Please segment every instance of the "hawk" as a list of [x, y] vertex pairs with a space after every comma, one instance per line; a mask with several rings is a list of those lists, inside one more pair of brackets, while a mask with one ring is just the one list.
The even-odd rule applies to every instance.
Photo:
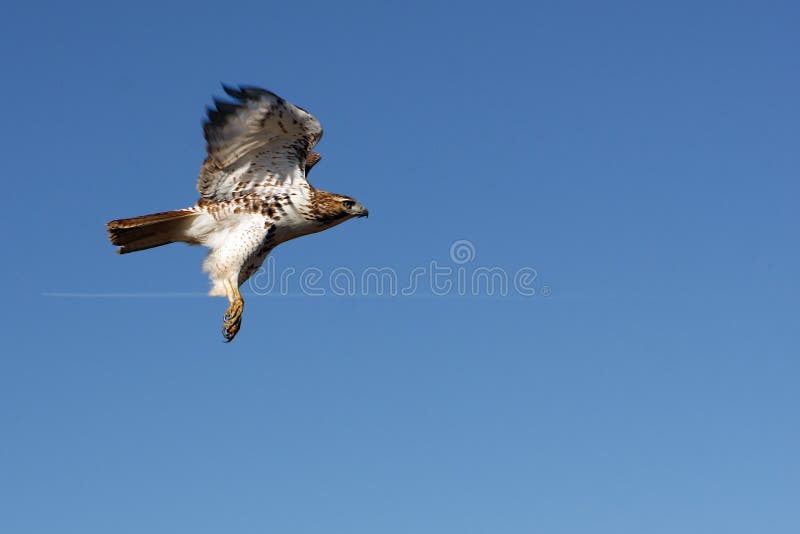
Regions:
[[209, 107], [203, 125], [207, 154], [200, 171], [197, 186], [200, 196], [196, 204], [188, 208], [110, 221], [107, 225], [110, 241], [124, 254], [178, 242], [204, 246], [210, 249], [203, 266], [213, 284], [209, 295], [227, 297], [229, 301], [222, 330], [226, 341], [231, 341], [241, 329], [244, 302], [239, 289], [260, 267], [271, 250], [285, 241], [331, 228], [352, 218], [368, 216], [368, 210], [351, 197], [327, 192], [313, 187], [307, 180], [308, 172], [322, 157], [312, 150], [323, 134], [320, 122], [307, 111], [264, 89], [244, 86], [237, 89], [223, 85], [223, 89], [232, 100], [214, 99], [214, 107]]

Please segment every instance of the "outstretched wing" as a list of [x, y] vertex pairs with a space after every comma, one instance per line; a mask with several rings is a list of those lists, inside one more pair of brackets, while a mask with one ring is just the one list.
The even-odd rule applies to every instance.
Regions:
[[321, 125], [311, 114], [269, 91], [253, 87], [242, 87], [238, 90], [223, 85], [225, 92], [233, 98], [233, 103], [214, 99], [215, 109], [209, 108], [204, 130], [208, 155], [202, 167], [197, 185], [198, 190], [204, 199], [219, 201], [245, 196], [266, 188], [304, 188], [308, 185], [305, 176], [307, 158], [323, 133]]

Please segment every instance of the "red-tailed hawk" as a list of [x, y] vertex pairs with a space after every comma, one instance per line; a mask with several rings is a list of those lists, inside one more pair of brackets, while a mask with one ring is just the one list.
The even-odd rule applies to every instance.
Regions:
[[354, 217], [368, 217], [368, 210], [352, 198], [315, 189], [307, 180], [308, 171], [320, 160], [320, 154], [311, 151], [323, 134], [322, 126], [311, 114], [269, 91], [253, 87], [233, 88], [222, 86], [233, 102], [214, 100], [215, 108], [209, 108], [204, 130], [208, 155], [202, 166], [196, 186], [201, 196], [195, 205], [189, 208], [108, 222], [107, 227], [111, 241], [121, 254], [147, 249], [175, 242], [203, 245], [211, 249], [203, 265], [213, 284], [209, 295], [226, 296], [231, 303], [224, 317], [223, 335], [230, 342], [240, 329], [244, 302], [238, 288], [258, 270], [270, 251], [281, 243], [305, 235], [325, 230]]

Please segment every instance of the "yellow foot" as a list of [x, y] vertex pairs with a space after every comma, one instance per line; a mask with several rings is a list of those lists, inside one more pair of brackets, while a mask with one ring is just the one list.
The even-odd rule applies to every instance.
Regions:
[[227, 343], [231, 342], [241, 328], [243, 307], [243, 300], [238, 299], [233, 301], [224, 316], [224, 325], [222, 331]]

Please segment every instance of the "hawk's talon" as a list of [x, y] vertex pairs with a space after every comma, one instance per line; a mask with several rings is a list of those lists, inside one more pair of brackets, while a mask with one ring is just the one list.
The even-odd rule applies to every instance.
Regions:
[[238, 320], [230, 324], [226, 323], [222, 330], [223, 334], [226, 343], [232, 341], [238, 332], [241, 326], [241, 317]]
[[242, 299], [238, 299], [233, 301], [223, 317], [224, 321], [222, 332], [227, 342], [231, 342], [240, 329], [242, 321], [243, 303]]

